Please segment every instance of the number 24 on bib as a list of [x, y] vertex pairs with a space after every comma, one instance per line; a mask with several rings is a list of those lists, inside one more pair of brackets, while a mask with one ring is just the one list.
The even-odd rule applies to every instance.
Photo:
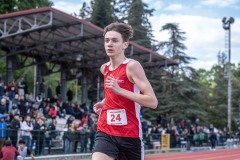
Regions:
[[107, 124], [112, 125], [127, 125], [127, 118], [125, 109], [117, 109], [115, 110], [107, 110]]

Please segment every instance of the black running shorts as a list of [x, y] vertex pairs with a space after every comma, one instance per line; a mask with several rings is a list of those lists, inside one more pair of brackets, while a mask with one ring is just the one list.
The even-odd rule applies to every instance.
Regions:
[[93, 153], [96, 152], [100, 152], [105, 154], [116, 159], [117, 160], [143, 160], [144, 158], [144, 146], [142, 141], [138, 138], [132, 138], [124, 137], [112, 136], [102, 132], [97, 132], [94, 149], [93, 148]]

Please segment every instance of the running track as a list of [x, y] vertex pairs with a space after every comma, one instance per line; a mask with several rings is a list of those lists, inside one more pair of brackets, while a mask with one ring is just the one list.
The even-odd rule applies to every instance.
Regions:
[[197, 152], [179, 153], [162, 154], [154, 155], [149, 155], [145, 156], [145, 160], [240, 160], [240, 149], [233, 149], [229, 150], [223, 150], [207, 151]]

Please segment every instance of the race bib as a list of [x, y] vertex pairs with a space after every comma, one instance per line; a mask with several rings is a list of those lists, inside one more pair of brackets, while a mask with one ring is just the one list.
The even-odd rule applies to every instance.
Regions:
[[112, 125], [127, 125], [127, 118], [125, 109], [117, 109], [115, 110], [107, 110], [107, 124]]

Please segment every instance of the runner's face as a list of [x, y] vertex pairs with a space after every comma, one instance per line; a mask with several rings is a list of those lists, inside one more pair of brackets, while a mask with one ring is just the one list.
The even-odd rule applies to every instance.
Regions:
[[115, 31], [108, 31], [105, 35], [104, 39], [105, 41], [105, 50], [108, 56], [114, 56], [119, 54], [124, 53], [124, 51], [127, 47], [128, 46], [128, 42], [123, 42], [122, 35], [119, 33]]

